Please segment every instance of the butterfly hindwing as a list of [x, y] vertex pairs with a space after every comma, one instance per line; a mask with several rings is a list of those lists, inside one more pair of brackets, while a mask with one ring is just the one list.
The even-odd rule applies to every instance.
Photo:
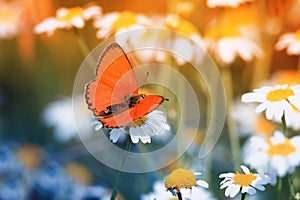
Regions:
[[116, 43], [112, 43], [112, 44], [108, 46], [100, 57], [96, 71], [96, 79], [90, 82], [86, 85], [85, 94], [86, 101], [89, 109], [93, 111], [96, 116], [99, 116], [102, 111], [108, 107], [112, 105], [121, 103], [124, 101], [124, 97], [129, 96], [133, 94], [137, 94], [137, 85], [136, 78], [132, 70], [132, 67], [126, 55], [120, 46]]
[[133, 121], [139, 118], [144, 116], [154, 110], [164, 101], [164, 97], [156, 95], [148, 95], [132, 108], [127, 109], [127, 110], [112, 116], [108, 117], [101, 118], [98, 120], [102, 122], [104, 127], [111, 128], [116, 128], [125, 126], [129, 124]]

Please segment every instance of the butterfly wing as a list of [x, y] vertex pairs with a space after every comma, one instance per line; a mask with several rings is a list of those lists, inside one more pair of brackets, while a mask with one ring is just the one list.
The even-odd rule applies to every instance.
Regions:
[[117, 43], [113, 43], [108, 46], [100, 57], [97, 68], [96, 73], [97, 78], [86, 85], [85, 92], [85, 96], [87, 104], [89, 109], [93, 111], [96, 116], [99, 116], [102, 111], [108, 107], [112, 105], [117, 104], [124, 102], [124, 97], [129, 96], [133, 94], [137, 94], [137, 85], [136, 78], [132, 70], [132, 67], [126, 55], [121, 47]]
[[154, 110], [164, 101], [164, 97], [156, 95], [149, 95], [144, 98], [144, 99], [140, 100], [138, 104], [137, 103], [134, 107], [127, 109], [127, 110], [112, 116], [100, 118], [101, 119], [98, 120], [102, 122], [104, 127], [109, 128], [116, 128], [125, 126], [129, 124], [133, 121], [139, 118], [144, 116]]

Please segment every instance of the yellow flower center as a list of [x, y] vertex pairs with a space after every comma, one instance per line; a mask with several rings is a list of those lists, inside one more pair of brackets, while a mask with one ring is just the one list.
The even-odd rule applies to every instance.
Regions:
[[182, 188], [192, 188], [192, 186], [196, 186], [197, 185], [196, 178], [193, 172], [189, 170], [180, 168], [175, 170], [166, 178], [165, 185], [165, 187], [168, 189], [175, 189], [179, 190]]
[[287, 87], [289, 88], [281, 89], [276, 89], [269, 92], [268, 93], [266, 97], [268, 101], [274, 102], [283, 100], [287, 100], [289, 98], [287, 97], [293, 96], [295, 95], [294, 91], [291, 88]]
[[89, 185], [92, 181], [92, 177], [90, 173], [85, 166], [79, 163], [71, 162], [73, 163], [69, 163], [65, 166], [65, 170], [67, 174], [73, 178], [81, 183], [86, 184], [84, 185]]
[[125, 11], [125, 12], [120, 13], [117, 19], [113, 22], [112, 27], [116, 30], [122, 29], [123, 28], [127, 28], [135, 24], [137, 24], [137, 17], [134, 13]]
[[144, 117], [141, 117], [133, 121], [133, 125], [134, 127], [141, 126], [148, 120], [148, 117], [146, 116], [142, 116]]
[[82, 17], [83, 15], [83, 9], [80, 7], [76, 7], [68, 9], [66, 13], [63, 15], [59, 17], [58, 16], [58, 20], [68, 22], [72, 21], [75, 17]]
[[294, 33], [295, 40], [300, 41], [300, 29], [298, 29], [295, 33], [295, 35]]
[[256, 121], [254, 127], [256, 132], [263, 135], [268, 136], [272, 136], [276, 128], [275, 124], [270, 121], [266, 119], [264, 118], [266, 117], [260, 116], [259, 116]]
[[257, 179], [257, 177], [253, 174], [252, 173], [248, 174], [240, 174], [237, 172], [234, 176], [234, 184], [240, 185], [241, 187], [246, 186], [250, 186], [253, 181]]
[[17, 156], [19, 160], [23, 163], [25, 167], [29, 169], [33, 169], [37, 167], [38, 167], [39, 163], [40, 163], [40, 159], [42, 152], [42, 151], [39, 147], [30, 145], [26, 145], [17, 150]]
[[14, 13], [12, 11], [8, 10], [1, 10], [0, 13], [0, 22], [8, 22], [12, 21], [13, 18], [14, 20]]
[[168, 200], [178, 200], [178, 197], [172, 197]]
[[281, 143], [276, 144], [272, 144], [270, 140], [267, 141], [268, 145], [269, 143], [269, 148], [267, 152], [270, 156], [287, 156], [296, 151], [296, 147], [293, 145], [291, 143], [289, 139], [285, 139], [285, 141]]
[[199, 34], [199, 32], [197, 28], [190, 22], [181, 18], [177, 15], [170, 15], [167, 19], [165, 25], [166, 28], [171, 29], [177, 31], [181, 33], [189, 36], [195, 34]]
[[206, 38], [213, 39], [218, 39], [224, 37], [235, 37], [240, 36], [240, 32], [238, 28], [226, 23], [222, 24], [218, 24], [207, 29], [205, 35]]

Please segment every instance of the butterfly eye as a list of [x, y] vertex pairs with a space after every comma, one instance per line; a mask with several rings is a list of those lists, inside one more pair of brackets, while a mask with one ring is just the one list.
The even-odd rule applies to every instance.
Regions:
[[143, 100], [146, 96], [146, 94], [142, 94], [141, 97]]

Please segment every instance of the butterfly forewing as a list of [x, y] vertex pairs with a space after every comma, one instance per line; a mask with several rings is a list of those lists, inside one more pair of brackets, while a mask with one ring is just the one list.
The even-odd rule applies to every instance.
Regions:
[[132, 70], [132, 67], [126, 55], [120, 46], [115, 43], [111, 43], [104, 51], [99, 60], [96, 72], [96, 76], [97, 78], [86, 85], [86, 100], [89, 109], [93, 110], [95, 115], [99, 116], [104, 110], [112, 105], [124, 103], [124, 99], [126, 96], [130, 96], [137, 93], [137, 84], [135, 76]]

